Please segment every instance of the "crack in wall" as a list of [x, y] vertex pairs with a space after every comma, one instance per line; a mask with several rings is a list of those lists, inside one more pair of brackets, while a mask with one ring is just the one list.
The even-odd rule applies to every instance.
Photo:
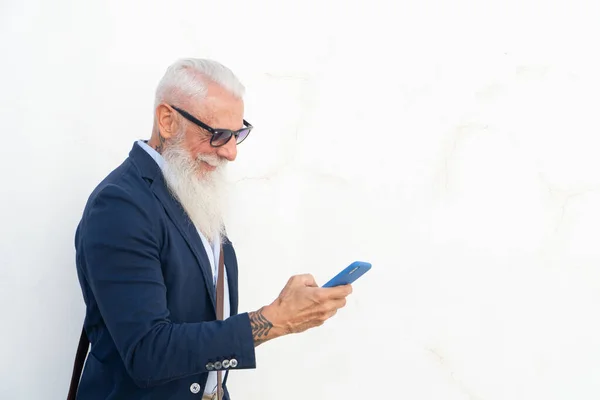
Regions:
[[466, 386], [462, 380], [457, 377], [455, 372], [451, 368], [448, 363], [445, 359], [440, 353], [440, 351], [434, 348], [427, 348], [427, 352], [428, 351], [433, 355], [434, 355], [440, 366], [449, 373], [450, 378], [454, 383], [458, 385], [459, 389], [465, 394], [472, 400], [483, 400], [482, 398], [472, 393], [472, 391]]
[[443, 151], [443, 158], [441, 170], [437, 174], [442, 176], [442, 181], [441, 185], [444, 192], [448, 192], [450, 189], [450, 166], [460, 145], [470, 136], [476, 132], [486, 131], [490, 128], [488, 124], [470, 123], [463, 123], [454, 128], [453, 132], [448, 142], [451, 143], [447, 145]]
[[589, 186], [576, 190], [570, 190], [559, 187], [547, 181], [542, 173], [538, 173], [538, 178], [547, 191], [550, 197], [557, 202], [558, 202], [559, 214], [555, 223], [554, 233], [558, 232], [562, 226], [570, 203], [576, 198], [598, 191], [600, 191], [600, 185]]

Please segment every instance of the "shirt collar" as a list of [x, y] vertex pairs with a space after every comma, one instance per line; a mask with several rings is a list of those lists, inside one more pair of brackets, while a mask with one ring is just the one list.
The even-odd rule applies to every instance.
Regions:
[[148, 145], [146, 141], [142, 140], [138, 140], [137, 143], [153, 158], [160, 168], [162, 170], [164, 169], [165, 161], [164, 159], [155, 149]]

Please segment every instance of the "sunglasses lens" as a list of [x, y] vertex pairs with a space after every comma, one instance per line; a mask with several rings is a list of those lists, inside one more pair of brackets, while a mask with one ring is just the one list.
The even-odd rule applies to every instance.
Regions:
[[228, 141], [232, 135], [233, 134], [229, 131], [216, 131], [218, 132], [213, 135], [211, 142], [213, 146], [221, 146], [228, 142]]
[[240, 131], [238, 136], [237, 139], [237, 144], [241, 143], [249, 134], [250, 132], [250, 128], [247, 128]]

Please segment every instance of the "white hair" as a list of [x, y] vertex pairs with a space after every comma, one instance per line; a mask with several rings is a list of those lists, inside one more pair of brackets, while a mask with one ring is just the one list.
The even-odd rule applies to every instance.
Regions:
[[170, 102], [177, 99], [181, 96], [184, 96], [200, 100], [206, 96], [207, 88], [205, 83], [202, 78], [211, 80], [230, 92], [235, 96], [240, 98], [244, 96], [245, 89], [243, 85], [231, 70], [217, 61], [206, 59], [187, 58], [178, 60], [168, 67], [164, 75], [157, 86], [155, 97], [155, 108], [162, 102]]
[[[184, 133], [180, 132], [171, 139], [170, 145], [165, 147], [162, 155], [166, 162], [163, 172], [166, 183], [171, 193], [179, 202], [184, 209], [196, 228], [200, 230], [211, 243], [219, 237], [223, 238], [224, 230], [224, 224], [223, 219], [228, 207], [228, 186], [226, 180], [226, 160], [218, 157], [214, 154], [199, 154], [193, 158], [185, 147]], [[217, 168], [216, 169], [199, 177], [198, 172], [198, 165], [203, 161]], [[179, 127], [183, 132], [184, 127]]]

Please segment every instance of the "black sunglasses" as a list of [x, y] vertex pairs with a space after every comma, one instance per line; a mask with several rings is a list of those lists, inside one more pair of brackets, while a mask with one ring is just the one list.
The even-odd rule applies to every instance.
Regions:
[[227, 144], [233, 135], [236, 139], [236, 144], [239, 144], [246, 139], [253, 128], [254, 127], [245, 120], [243, 120], [245, 128], [235, 131], [227, 129], [214, 129], [196, 118], [187, 112], [172, 105], [170, 106], [174, 109], [186, 119], [211, 133], [212, 135], [210, 142], [212, 147], [219, 147]]

